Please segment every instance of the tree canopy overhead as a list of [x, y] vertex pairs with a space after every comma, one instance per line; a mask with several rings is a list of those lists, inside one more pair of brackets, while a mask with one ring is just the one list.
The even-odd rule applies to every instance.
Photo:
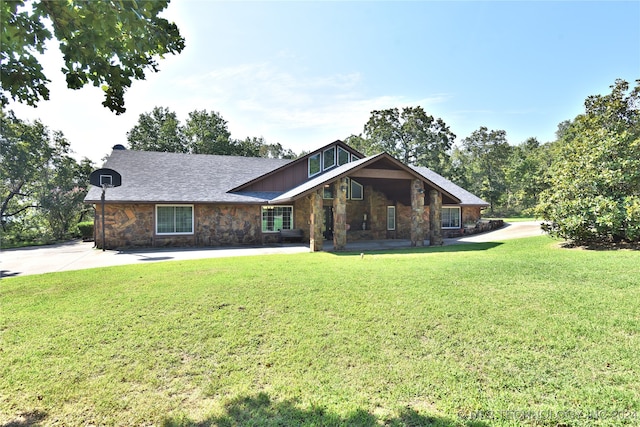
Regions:
[[170, 0], [107, 0], [103, 1], [81, 0], [51, 1], [39, 0], [0, 1], [2, 23], [0, 44], [1, 80], [0, 104], [7, 105], [9, 98], [35, 107], [39, 101], [50, 99], [47, 84], [51, 81], [45, 74], [36, 54], [44, 54], [46, 41], [52, 38], [57, 39], [66, 64], [62, 70], [66, 77], [67, 86], [72, 89], [78, 89], [90, 83], [104, 91], [105, 99], [102, 104], [117, 114], [124, 113], [124, 93], [131, 85], [133, 80], [144, 80], [146, 70], [158, 71], [158, 59], [169, 53], [176, 54], [184, 49], [185, 43], [176, 25], [158, 16], [167, 6]]

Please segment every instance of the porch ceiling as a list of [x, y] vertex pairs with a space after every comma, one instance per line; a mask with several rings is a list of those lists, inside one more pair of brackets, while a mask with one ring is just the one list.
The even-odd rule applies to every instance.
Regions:
[[[370, 186], [375, 190], [382, 192], [389, 200], [396, 200], [404, 205], [411, 206], [411, 180], [407, 179], [396, 179], [394, 180], [375, 178], [355, 177], [352, 179], [365, 186]], [[443, 194], [442, 204], [456, 204], [459, 203], [445, 194]], [[425, 203], [428, 204], [429, 191], [437, 188], [428, 185], [428, 183], [425, 183]]]

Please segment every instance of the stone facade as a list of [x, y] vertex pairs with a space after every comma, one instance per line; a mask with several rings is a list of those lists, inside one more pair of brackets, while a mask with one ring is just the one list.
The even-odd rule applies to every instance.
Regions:
[[[155, 230], [155, 204], [106, 204], [105, 206], [105, 237], [107, 249], [139, 247], [195, 247], [273, 244], [280, 241], [279, 233], [263, 233], [261, 229], [261, 205], [194, 204], [194, 233], [190, 235], [156, 235]], [[419, 184], [413, 183], [412, 190], [415, 194], [414, 206], [407, 206], [397, 201], [388, 199], [385, 194], [370, 186], [363, 187], [363, 200], [350, 200], [322, 199], [322, 189], [293, 203], [293, 228], [304, 230], [303, 242], [313, 242], [314, 250], [322, 250], [323, 239], [324, 207], [333, 207], [334, 213], [338, 212], [346, 225], [342, 230], [335, 228], [338, 221], [334, 221], [334, 240], [338, 234], [338, 243], [342, 246], [349, 241], [393, 239], [410, 239], [418, 245], [425, 239], [429, 238], [429, 227], [430, 209]], [[462, 218], [461, 230], [441, 230], [444, 237], [461, 233], [463, 226], [476, 223], [480, 217], [480, 207], [466, 207], [461, 208]], [[396, 206], [396, 230], [387, 230], [387, 206]], [[100, 209], [96, 209], [95, 222], [96, 246], [102, 248]], [[316, 213], [312, 218], [312, 204]], [[412, 235], [412, 224], [417, 224]], [[316, 227], [312, 236], [312, 223]], [[339, 188], [334, 190], [334, 194], [339, 194]], [[342, 212], [336, 211], [343, 205]], [[422, 219], [418, 216], [422, 210]]]

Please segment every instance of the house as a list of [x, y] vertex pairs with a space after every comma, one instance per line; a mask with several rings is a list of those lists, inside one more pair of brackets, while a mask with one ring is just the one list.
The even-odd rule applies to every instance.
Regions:
[[338, 140], [295, 160], [135, 151], [116, 146], [103, 167], [120, 172], [123, 185], [105, 190], [105, 243], [102, 242], [101, 187], [92, 187], [84, 201], [96, 205], [96, 246], [110, 248], [182, 246], [260, 245], [279, 242], [287, 238], [299, 238], [310, 244], [311, 250], [322, 250], [324, 240], [332, 240], [335, 250], [343, 249], [348, 242], [357, 240], [410, 239], [412, 246], [421, 246], [426, 238], [433, 244], [441, 244], [443, 236], [450, 232], [459, 233], [466, 224], [478, 221], [486, 202], [426, 168], [408, 166], [386, 153], [367, 157]]

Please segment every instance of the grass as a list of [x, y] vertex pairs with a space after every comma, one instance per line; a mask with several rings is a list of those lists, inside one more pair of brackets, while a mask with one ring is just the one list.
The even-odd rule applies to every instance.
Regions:
[[640, 422], [640, 252], [566, 250], [545, 236], [497, 243], [475, 244], [368, 254], [303, 254], [171, 262], [12, 278], [0, 280], [0, 425], [154, 425], [279, 426], [285, 425], [498, 426], [539, 425], [549, 426], [636, 425]]

